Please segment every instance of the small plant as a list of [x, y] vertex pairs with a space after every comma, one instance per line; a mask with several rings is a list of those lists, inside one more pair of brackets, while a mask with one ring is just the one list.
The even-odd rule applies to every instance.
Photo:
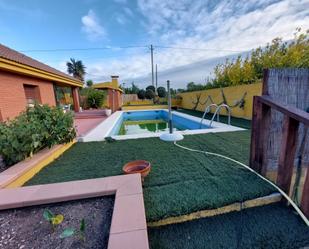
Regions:
[[57, 225], [61, 224], [64, 218], [64, 216], [60, 214], [55, 215], [49, 210], [45, 210], [44, 209], [43, 216], [45, 219], [46, 220], [51, 224], [52, 230], [54, 232]]
[[80, 240], [84, 242], [86, 239], [85, 233], [86, 227], [85, 221], [83, 218], [80, 222], [79, 230], [77, 230], [74, 228], [67, 228], [64, 230], [60, 236], [60, 238], [65, 238], [74, 236], [78, 236]]

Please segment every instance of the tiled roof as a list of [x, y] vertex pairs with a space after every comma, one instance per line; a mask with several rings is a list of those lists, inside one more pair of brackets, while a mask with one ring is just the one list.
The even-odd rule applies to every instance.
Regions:
[[3, 58], [9, 60], [28, 66], [54, 74], [67, 78], [71, 80], [78, 81], [82, 83], [81, 81], [71, 76], [53, 68], [49, 66], [23, 54], [1, 44], [0, 45], [0, 58]]

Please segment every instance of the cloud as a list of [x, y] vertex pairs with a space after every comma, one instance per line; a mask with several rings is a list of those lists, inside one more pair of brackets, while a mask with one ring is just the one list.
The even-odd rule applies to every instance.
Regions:
[[119, 14], [116, 16], [116, 20], [119, 24], [123, 25], [127, 23], [127, 20], [125, 16], [121, 14]]
[[[228, 0], [215, 1], [197, 0], [193, 2], [189, 0], [138, 0], [138, 10], [143, 17], [139, 19], [143, 26], [147, 35], [144, 42], [171, 48], [165, 48], [155, 47], [154, 60], [159, 66], [161, 72], [170, 72], [173, 68], [186, 66], [186, 74], [182, 74], [178, 71], [181, 77], [177, 77], [177, 84], [182, 85], [194, 79], [205, 79], [211, 71], [197, 65], [204, 65], [206, 60], [232, 55], [242, 51], [248, 51], [259, 46], [263, 46], [277, 36], [287, 40], [292, 39], [296, 27], [302, 27], [304, 31], [309, 28], [309, 0], [250, 0], [246, 1]], [[108, 79], [111, 74], [119, 74], [122, 80], [143, 79], [148, 85], [151, 80], [150, 53], [143, 49], [126, 54], [125, 50], [121, 59], [116, 59], [92, 62], [88, 67], [90, 73], [94, 75], [97, 80]], [[175, 48], [202, 48], [206, 50], [176, 49]], [[196, 71], [190, 64], [201, 69]]]
[[95, 13], [91, 8], [88, 12], [89, 13], [81, 18], [82, 24], [82, 31], [87, 34], [87, 39], [89, 39], [91, 41], [96, 41], [106, 37], [106, 33], [105, 29], [101, 25]]

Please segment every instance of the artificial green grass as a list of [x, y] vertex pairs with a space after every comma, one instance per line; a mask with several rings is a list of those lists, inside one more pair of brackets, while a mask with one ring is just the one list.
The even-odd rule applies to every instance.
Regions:
[[188, 222], [159, 227], [160, 228], [148, 228], [150, 247], [153, 249], [180, 249], [184, 248], [189, 249], [251, 249], [294, 249], [304, 248], [309, 245], [309, 229], [301, 219], [291, 210], [285, 206], [278, 204], [247, 209], [240, 212], [235, 212]]
[[[251, 120], [249, 120], [241, 118], [231, 117], [231, 125], [247, 129], [251, 129]], [[183, 109], [178, 109], [177, 111], [194, 116], [198, 117], [202, 117], [203, 116], [203, 112], [195, 110]], [[220, 122], [228, 124], [228, 117], [224, 115], [220, 115]], [[211, 113], [207, 113], [205, 117], [206, 119], [211, 120], [213, 116], [213, 114]], [[216, 117], [214, 121], [218, 120], [216, 119]]]
[[[31, 185], [103, 177], [122, 174], [122, 166], [132, 160], [142, 159], [150, 161], [152, 165], [151, 171], [144, 183], [144, 196], [147, 220], [154, 221], [173, 216], [188, 214], [200, 210], [217, 208], [235, 202], [265, 196], [275, 191], [272, 187], [247, 170], [229, 161], [219, 158], [198, 153], [187, 151], [177, 147], [171, 143], [164, 142], [157, 138], [146, 138], [148, 139], [125, 140], [108, 143], [104, 142], [78, 143], [25, 184]], [[246, 131], [219, 133], [186, 136], [180, 143], [186, 146], [219, 153], [229, 156], [244, 163], [248, 163], [250, 132]]]

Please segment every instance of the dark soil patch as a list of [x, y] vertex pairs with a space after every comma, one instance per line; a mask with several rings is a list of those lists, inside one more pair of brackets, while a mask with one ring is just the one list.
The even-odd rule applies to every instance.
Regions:
[[[55, 249], [72, 248], [76, 249], [80, 248], [103, 249], [107, 247], [114, 203], [114, 196], [108, 196], [106, 197], [94, 198], [74, 201], [23, 208], [0, 211], [0, 248], [39, 249]], [[85, 243], [76, 236], [61, 239], [60, 235], [65, 228], [73, 227], [79, 229], [80, 220], [85, 218], [86, 227], [85, 236], [86, 238]], [[55, 214], [60, 214], [64, 215], [64, 219], [62, 223], [56, 227], [53, 233], [50, 225], [43, 217], [43, 213], [45, 209], [49, 209]]]

